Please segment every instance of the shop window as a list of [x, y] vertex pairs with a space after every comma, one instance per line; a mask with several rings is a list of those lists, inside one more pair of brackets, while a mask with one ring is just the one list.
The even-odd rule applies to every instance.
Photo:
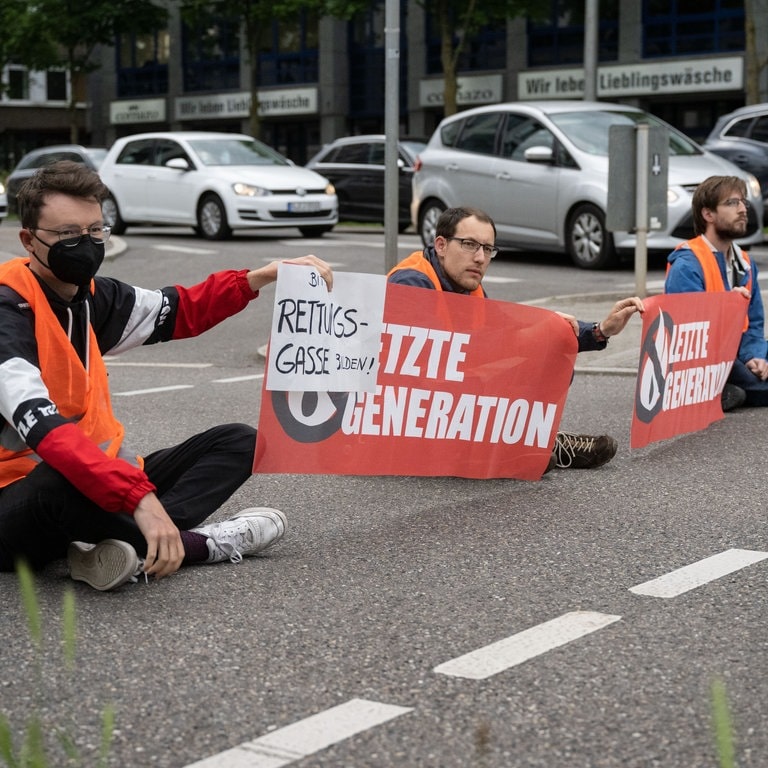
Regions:
[[[385, 70], [385, 10], [383, 2], [377, 2], [367, 11], [357, 15], [348, 27], [349, 75], [349, 115], [359, 132], [380, 132], [384, 116]], [[408, 22], [408, 2], [400, 0], [400, 62], [399, 109], [401, 117], [407, 113], [408, 67], [406, 31]]]
[[744, 28], [745, 21], [743, 0], [643, 0], [643, 56], [656, 57], [735, 52], [743, 52], [745, 43]]
[[117, 93], [119, 97], [139, 96], [168, 93], [168, 66], [170, 42], [168, 29], [154, 33], [140, 34], [120, 34], [116, 43]]
[[211, 19], [209, 24], [202, 22], [193, 29], [185, 24], [182, 30], [182, 59], [184, 91], [219, 90], [232, 90], [240, 88], [240, 74], [239, 23], [237, 19]]
[[266, 86], [318, 83], [318, 22], [317, 13], [301, 10], [295, 22], [283, 21], [273, 23], [262, 40], [260, 56], [259, 85]]
[[[498, 22], [492, 25], [483, 27], [467, 39], [466, 43], [457, 63], [457, 71], [477, 71], [506, 69], [506, 23]], [[428, 14], [426, 20], [426, 66], [428, 74], [439, 74], [443, 72], [441, 57], [441, 37], [437, 23], [432, 15]], [[453, 43], [458, 43], [458, 30]]]
[[[527, 38], [528, 66], [546, 66], [576, 64], [582, 64], [584, 60], [584, 12], [585, 4], [583, 0], [549, 0], [549, 13], [541, 12], [541, 19], [529, 20]], [[598, 61], [614, 61], [618, 59], [618, 0], [601, 0], [598, 27]]]

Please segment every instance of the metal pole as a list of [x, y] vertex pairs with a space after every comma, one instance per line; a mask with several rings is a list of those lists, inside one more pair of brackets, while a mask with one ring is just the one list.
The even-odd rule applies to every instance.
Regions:
[[385, 273], [393, 268], [397, 262], [399, 168], [397, 164], [398, 154], [399, 120], [399, 78], [400, 0], [385, 0], [385, 140], [384, 213], [385, 235]]
[[637, 160], [636, 185], [636, 235], [635, 258], [635, 285], [636, 295], [642, 298], [646, 296], [647, 255], [648, 213], [649, 159], [649, 124], [642, 123], [637, 126], [636, 132], [637, 148], [636, 156]]
[[583, 57], [584, 61], [584, 100], [593, 101], [597, 99], [597, 62], [599, 7], [599, 0], [585, 0], [585, 16], [584, 49]]

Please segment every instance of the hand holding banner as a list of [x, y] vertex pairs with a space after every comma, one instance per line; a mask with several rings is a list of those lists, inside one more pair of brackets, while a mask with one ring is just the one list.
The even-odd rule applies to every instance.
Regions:
[[287, 391], [372, 391], [375, 386], [378, 368], [378, 358], [386, 282], [381, 276], [344, 273], [334, 274], [334, 292], [328, 292], [325, 284], [312, 267], [283, 263], [279, 264], [265, 389]]

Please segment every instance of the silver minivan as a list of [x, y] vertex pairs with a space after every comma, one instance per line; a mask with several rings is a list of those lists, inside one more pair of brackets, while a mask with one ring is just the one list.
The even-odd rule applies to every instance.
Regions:
[[710, 153], [662, 120], [629, 105], [565, 100], [497, 104], [466, 110], [442, 120], [419, 157], [413, 178], [412, 221], [425, 244], [433, 242], [436, 220], [445, 208], [466, 205], [483, 209], [496, 221], [498, 245], [540, 251], [567, 252], [577, 266], [587, 269], [607, 268], [617, 263], [619, 257], [634, 253], [635, 237], [631, 232], [608, 232], [605, 226], [608, 192], [608, 150], [610, 126], [646, 123], [667, 127], [669, 139], [668, 210], [667, 227], [647, 234], [649, 251], [671, 251], [680, 241], [692, 236], [691, 196], [697, 185], [710, 175], [736, 175], [745, 179], [751, 204], [748, 234], [741, 243], [747, 245], [762, 242], [763, 203], [759, 184], [755, 177], [720, 157]]

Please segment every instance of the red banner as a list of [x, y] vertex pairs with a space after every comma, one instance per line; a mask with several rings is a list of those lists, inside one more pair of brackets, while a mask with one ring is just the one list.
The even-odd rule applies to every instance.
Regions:
[[270, 391], [263, 387], [254, 471], [262, 473], [304, 473], [384, 475], [456, 476], [475, 478], [503, 477], [531, 480], [539, 479], [548, 463], [570, 383], [578, 345], [570, 324], [550, 310], [417, 288], [388, 284], [376, 391], [367, 393]]
[[644, 299], [643, 329], [630, 444], [633, 449], [681, 434], [702, 430], [722, 417], [721, 394], [736, 356], [744, 324], [748, 300], [736, 292], [670, 294]]

